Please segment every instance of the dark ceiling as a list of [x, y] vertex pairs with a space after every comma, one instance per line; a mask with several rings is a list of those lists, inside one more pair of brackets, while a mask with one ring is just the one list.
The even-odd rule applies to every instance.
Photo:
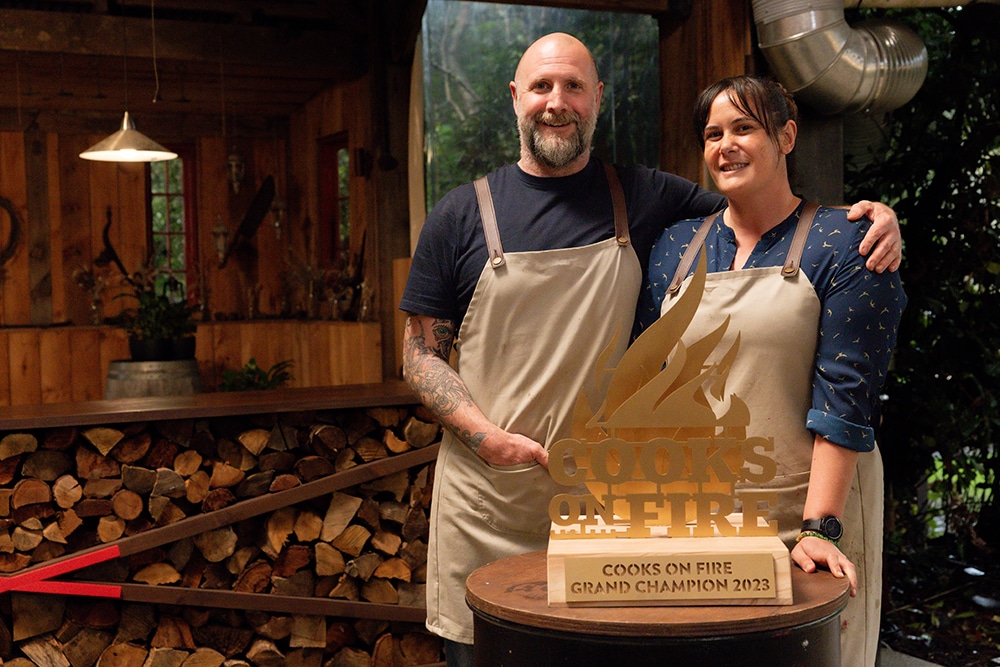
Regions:
[[[33, 126], [44, 130], [82, 133], [107, 131], [109, 119], [127, 109], [139, 125], [156, 125], [159, 136], [188, 136], [224, 126], [227, 118], [261, 130], [281, 121], [320, 91], [336, 83], [354, 80], [368, 71], [371, 62], [402, 60], [414, 42], [427, 0], [0, 0], [0, 129], [25, 129]], [[659, 14], [691, 0], [506, 0], [515, 3]]]
[[126, 104], [134, 117], [156, 114], [215, 116], [221, 124], [223, 113], [285, 117], [321, 90], [336, 82], [354, 79], [366, 71], [368, 22], [365, 0], [81, 0], [0, 0], [0, 107], [25, 117], [49, 112], [72, 111], [76, 116], [120, 114]]

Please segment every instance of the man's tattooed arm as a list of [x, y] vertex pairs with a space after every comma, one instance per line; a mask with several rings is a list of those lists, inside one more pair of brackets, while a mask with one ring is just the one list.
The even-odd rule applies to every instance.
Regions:
[[487, 434], [477, 429], [473, 424], [486, 419], [473, 401], [467, 387], [448, 362], [455, 336], [455, 323], [449, 320], [413, 315], [409, 315], [406, 321], [403, 345], [403, 377], [424, 405], [437, 417], [441, 424], [452, 432], [473, 451], [477, 451]]

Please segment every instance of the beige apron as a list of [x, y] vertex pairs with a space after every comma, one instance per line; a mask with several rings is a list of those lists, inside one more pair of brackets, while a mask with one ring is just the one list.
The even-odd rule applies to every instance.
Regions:
[[[599, 354], [618, 336], [617, 358], [623, 353], [629, 338], [642, 272], [629, 239], [621, 187], [613, 168], [608, 167], [616, 214], [616, 237], [590, 246], [503, 255], [488, 193], [479, 200], [491, 257], [481, 275], [456, 342], [457, 369], [478, 406], [498, 427], [530, 437], [547, 447], [570, 433], [574, 403], [582, 387], [595, 411], [605, 394], [594, 373]], [[473, 642], [472, 614], [465, 602], [465, 580], [472, 571], [496, 559], [546, 548], [550, 523], [547, 511], [550, 498], [568, 489], [555, 483], [542, 466], [534, 465], [492, 468], [449, 433], [443, 438], [436, 468], [431, 509], [427, 583], [427, 628], [444, 637], [464, 644]]]
[[[778, 492], [777, 511], [770, 516], [777, 519], [780, 537], [791, 550], [799, 533], [809, 477], [814, 436], [805, 426], [812, 395], [812, 383], [821, 303], [807, 277], [797, 268], [812, 216], [804, 212], [799, 224], [799, 243], [793, 242], [785, 266], [708, 273], [702, 302], [682, 340], [687, 344], [703, 338], [729, 316], [730, 324], [717, 350], [728, 351], [735, 335], [740, 334], [740, 349], [726, 381], [726, 390], [747, 403], [751, 416], [747, 436], [774, 437], [778, 475], [767, 486]], [[881, 457], [877, 450], [860, 455], [844, 515], [845, 535], [839, 547], [857, 567], [859, 584], [857, 597], [851, 599], [841, 618], [842, 666], [847, 667], [870, 667], [875, 664], [881, 601], [881, 557], [883, 518], [883, 482]], [[701, 247], [702, 234], [692, 242], [671, 287], [683, 285], [674, 297], [690, 283], [686, 270]], [[660, 312], [666, 312], [674, 300], [666, 298]], [[712, 222], [712, 215], [702, 228], [705, 233]]]

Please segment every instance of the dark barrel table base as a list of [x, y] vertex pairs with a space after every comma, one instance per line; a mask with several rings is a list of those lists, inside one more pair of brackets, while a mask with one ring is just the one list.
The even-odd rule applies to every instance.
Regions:
[[840, 667], [840, 632], [839, 615], [848, 600], [848, 583], [825, 572], [809, 575], [793, 567], [794, 604], [781, 606], [642, 607], [548, 607], [544, 551], [497, 561], [474, 572], [468, 579], [467, 600], [475, 616], [475, 667], [644, 667], [648, 666], [747, 667]]

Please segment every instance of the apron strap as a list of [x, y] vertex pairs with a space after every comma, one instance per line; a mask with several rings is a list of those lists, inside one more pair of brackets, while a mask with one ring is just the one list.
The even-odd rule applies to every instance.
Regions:
[[630, 239], [624, 193], [622, 185], [616, 169], [611, 164], [605, 163], [604, 167], [612, 198], [613, 205], [616, 239], [619, 246], [624, 246], [629, 244]]
[[788, 255], [782, 271], [782, 276], [787, 277], [791, 277], [795, 275], [799, 268], [801, 258], [811, 226], [812, 221], [818, 209], [818, 205], [812, 202], [806, 201], [804, 205]]
[[[499, 268], [505, 264], [505, 260], [502, 245], [499, 234], [496, 216], [487, 177], [483, 176], [474, 182], [483, 227], [490, 259], [489, 263], [492, 268]], [[627, 246], [630, 241], [629, 229], [623, 188], [619, 177], [614, 167], [609, 164], [604, 164], [605, 171], [612, 198], [616, 239], [619, 246]]]
[[[797, 273], [812, 221], [818, 209], [818, 204], [806, 201], [803, 207], [787, 257], [781, 273], [783, 277], [793, 277]], [[706, 218], [689, 245], [684, 255], [667, 290], [667, 294], [672, 295], [676, 294], [694, 263], [708, 233], [721, 211], [719, 211]]]
[[671, 295], [675, 295], [680, 288], [689, 271], [693, 265], [708, 233], [715, 221], [721, 213], [720, 210], [706, 218], [691, 241], [684, 255], [667, 290], [667, 294]]
[[487, 177], [483, 176], [474, 182], [483, 227], [486, 239], [489, 256], [489, 265], [495, 269], [503, 266], [505, 262], [502, 245], [500, 240], [496, 216]]

